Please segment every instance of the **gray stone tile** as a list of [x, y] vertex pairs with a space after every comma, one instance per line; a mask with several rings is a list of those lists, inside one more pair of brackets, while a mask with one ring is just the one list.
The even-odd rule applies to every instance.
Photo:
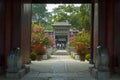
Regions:
[[[89, 80], [93, 80], [92, 79], [89, 75], [86, 75], [82, 73], [38, 73], [38, 76], [36, 77], [32, 77], [32, 76], [28, 74], [30, 76], [25, 76], [22, 80], [28, 79], [31, 80], [35, 79], [36, 80], [80, 80], [84, 79], [82, 80], [87, 80], [89, 78]], [[30, 74], [31, 74], [31, 73], [30, 72]], [[86, 78], [87, 78], [87, 79], [86, 79]]]

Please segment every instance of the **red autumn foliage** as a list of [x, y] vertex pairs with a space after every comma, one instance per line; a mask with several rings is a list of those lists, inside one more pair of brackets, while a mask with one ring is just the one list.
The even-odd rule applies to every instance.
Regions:
[[32, 47], [32, 51], [36, 53], [38, 55], [44, 55], [46, 52], [46, 50], [43, 44], [35, 44], [33, 48]]
[[87, 52], [87, 46], [84, 44], [78, 43], [77, 46], [78, 44], [77, 49], [77, 53], [80, 55], [85, 55]]

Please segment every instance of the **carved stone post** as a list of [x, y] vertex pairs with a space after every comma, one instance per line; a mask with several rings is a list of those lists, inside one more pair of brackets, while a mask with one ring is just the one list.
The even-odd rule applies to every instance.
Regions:
[[109, 58], [107, 49], [103, 46], [99, 45], [101, 46], [97, 46], [96, 52], [95, 55], [95, 63], [94, 67], [91, 67], [90, 69], [91, 73], [93, 76], [94, 77], [98, 80], [109, 80], [110, 76], [109, 67]]
[[27, 71], [27, 68], [23, 66], [22, 61], [20, 50], [20, 48], [19, 47], [11, 49], [8, 55], [7, 60], [7, 67], [8, 65], [7, 71], [7, 75], [5, 75], [9, 78], [19, 78], [23, 76]]

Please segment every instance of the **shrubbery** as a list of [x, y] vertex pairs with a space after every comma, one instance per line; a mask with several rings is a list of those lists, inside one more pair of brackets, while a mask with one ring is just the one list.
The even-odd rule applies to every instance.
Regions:
[[44, 55], [46, 52], [46, 50], [43, 44], [35, 44], [32, 50], [32, 51], [38, 55]]
[[[85, 32], [85, 29], [84, 31], [76, 36], [72, 37], [70, 42], [70, 46], [72, 46], [76, 48], [78, 55], [80, 55], [81, 59], [82, 58], [84, 57], [85, 60], [85, 58], [86, 57], [86, 59], [88, 59], [91, 57], [86, 53], [89, 53], [90, 43], [90, 32], [88, 31]], [[88, 56], [86, 56], [86, 55], [87, 55]], [[82, 56], [83, 57], [81, 57], [81, 56]], [[84, 56], [83, 56], [83, 55], [84, 55]]]
[[70, 42], [70, 46], [77, 47], [77, 43], [80, 43], [86, 45], [89, 49], [90, 45], [90, 33], [91, 32], [87, 31], [86, 32], [79, 34], [76, 36], [72, 37], [71, 41]]
[[41, 26], [39, 26], [33, 23], [32, 26], [31, 33], [32, 31], [31, 38], [31, 51], [32, 49], [31, 59], [34, 60], [35, 58], [35, 54], [38, 58], [38, 55], [41, 56], [45, 54], [46, 52], [46, 48], [49, 47], [53, 47], [54, 43], [54, 39], [53, 36], [45, 33], [45, 28]]
[[47, 47], [52, 46], [53, 46], [54, 42], [54, 40], [53, 36], [45, 33], [45, 28], [41, 26], [35, 25], [37, 24], [32, 24], [32, 28], [31, 32], [32, 30], [31, 41], [32, 47], [34, 46], [32, 45], [38, 44], [42, 44]]
[[80, 55], [86, 55], [87, 51], [87, 49], [86, 45], [82, 44], [79, 43], [76, 49], [77, 50], [77, 54]]
[[37, 56], [35, 52], [32, 52], [30, 55], [31, 60], [36, 60], [36, 56]]
[[91, 60], [90, 59], [90, 53], [87, 53], [85, 58], [86, 58], [87, 61]]

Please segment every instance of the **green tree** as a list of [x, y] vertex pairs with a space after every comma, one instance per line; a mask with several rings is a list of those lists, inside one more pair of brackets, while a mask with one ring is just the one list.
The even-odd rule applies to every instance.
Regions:
[[52, 26], [48, 26], [47, 29], [48, 30], [53, 30], [53, 27]]
[[70, 45], [74, 47], [77, 47], [77, 43], [79, 43], [83, 44], [89, 48], [90, 46], [90, 31], [87, 31], [74, 37], [72, 39], [70, 42]]
[[88, 30], [90, 29], [90, 17], [91, 5], [89, 4], [81, 4], [80, 6], [76, 6], [73, 4], [62, 4], [64, 5], [59, 5], [58, 7], [53, 10], [53, 14], [52, 19], [54, 22], [64, 21], [68, 20], [72, 25], [72, 27], [75, 27], [80, 30], [84, 27], [87, 31]]
[[46, 4], [32, 4], [32, 20], [36, 22], [37, 24], [41, 24], [40, 25], [45, 27], [46, 26], [50, 25], [51, 21], [50, 16], [51, 18], [51, 15], [48, 11], [47, 13]]
[[79, 18], [80, 20], [80, 24], [81, 22], [80, 26], [85, 28], [86, 30], [90, 30], [91, 20], [91, 5], [89, 4], [82, 4], [80, 7], [80, 12], [78, 13], [78, 17], [81, 17]]
[[64, 5], [60, 5], [56, 8], [54, 8], [53, 13], [53, 19], [52, 17], [53, 21], [65, 21], [70, 19], [70, 16], [76, 14], [78, 10], [77, 11], [78, 7], [77, 9], [73, 4], [62, 4]]

